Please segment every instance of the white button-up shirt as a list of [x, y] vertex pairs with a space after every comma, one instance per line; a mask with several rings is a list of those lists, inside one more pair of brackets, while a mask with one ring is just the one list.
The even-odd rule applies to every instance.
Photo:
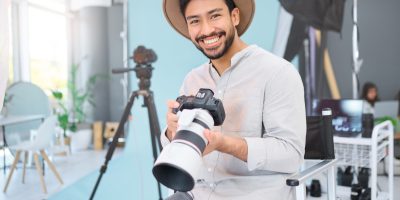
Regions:
[[[291, 189], [285, 184], [286, 176], [297, 171], [302, 163], [304, 154], [306, 129], [304, 95], [303, 85], [300, 77], [292, 64], [256, 46], [252, 45], [235, 54], [231, 60], [231, 65], [223, 74], [219, 75], [211, 63], [206, 63], [188, 73], [180, 90], [180, 95], [195, 95], [200, 88], [208, 88], [214, 91], [214, 97], [222, 100], [226, 115], [225, 121], [221, 126], [213, 127], [213, 130], [222, 132], [223, 134], [242, 137], [246, 140], [248, 147], [247, 163], [231, 155], [215, 151], [203, 157], [204, 167], [193, 191], [195, 199], [289, 199], [293, 197]], [[163, 133], [161, 137], [163, 145], [168, 145], [169, 141]]]

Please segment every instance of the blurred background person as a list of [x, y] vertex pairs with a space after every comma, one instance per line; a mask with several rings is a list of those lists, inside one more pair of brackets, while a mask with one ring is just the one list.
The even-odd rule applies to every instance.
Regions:
[[363, 99], [364, 100], [363, 113], [370, 113], [374, 114], [374, 106], [377, 101], [379, 101], [378, 93], [378, 89], [376, 85], [374, 83], [370, 82], [367, 82], [363, 85], [361, 99]]

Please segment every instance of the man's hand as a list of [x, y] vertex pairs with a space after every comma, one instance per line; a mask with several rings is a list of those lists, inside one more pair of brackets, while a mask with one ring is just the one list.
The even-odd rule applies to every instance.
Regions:
[[216, 131], [211, 131], [207, 129], [205, 129], [203, 133], [206, 138], [207, 138], [208, 142], [208, 143], [203, 153], [203, 157], [204, 156], [213, 151], [218, 151], [232, 155], [242, 160], [242, 161], [247, 162], [248, 147], [247, 144], [246, 140], [240, 137], [228, 136]]
[[167, 103], [167, 105], [168, 109], [166, 119], [167, 117], [167, 129], [166, 134], [167, 138], [171, 141], [174, 137], [176, 133], [178, 124], [178, 116], [175, 114], [174, 114], [172, 110], [179, 107], [179, 103], [173, 100], [169, 100]]
[[218, 132], [213, 132], [207, 129], [205, 129], [203, 133], [206, 138], [207, 138], [208, 142], [208, 143], [203, 153], [203, 157], [204, 156], [215, 150], [220, 151], [220, 147], [221, 148], [224, 141], [224, 136], [222, 133]]

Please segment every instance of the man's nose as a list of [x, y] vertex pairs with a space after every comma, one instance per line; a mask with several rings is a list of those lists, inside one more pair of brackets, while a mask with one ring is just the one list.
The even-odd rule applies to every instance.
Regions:
[[207, 36], [214, 32], [214, 30], [215, 30], [213, 26], [209, 21], [205, 20], [202, 23], [201, 30], [201, 34]]

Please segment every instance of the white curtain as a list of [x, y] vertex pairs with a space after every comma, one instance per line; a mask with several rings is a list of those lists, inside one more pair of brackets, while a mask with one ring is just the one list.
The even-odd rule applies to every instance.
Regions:
[[10, 1], [8, 0], [0, 0], [0, 110], [2, 109], [3, 105], [4, 96], [7, 85], [8, 77], [8, 67], [9, 49], [9, 30], [8, 9]]

